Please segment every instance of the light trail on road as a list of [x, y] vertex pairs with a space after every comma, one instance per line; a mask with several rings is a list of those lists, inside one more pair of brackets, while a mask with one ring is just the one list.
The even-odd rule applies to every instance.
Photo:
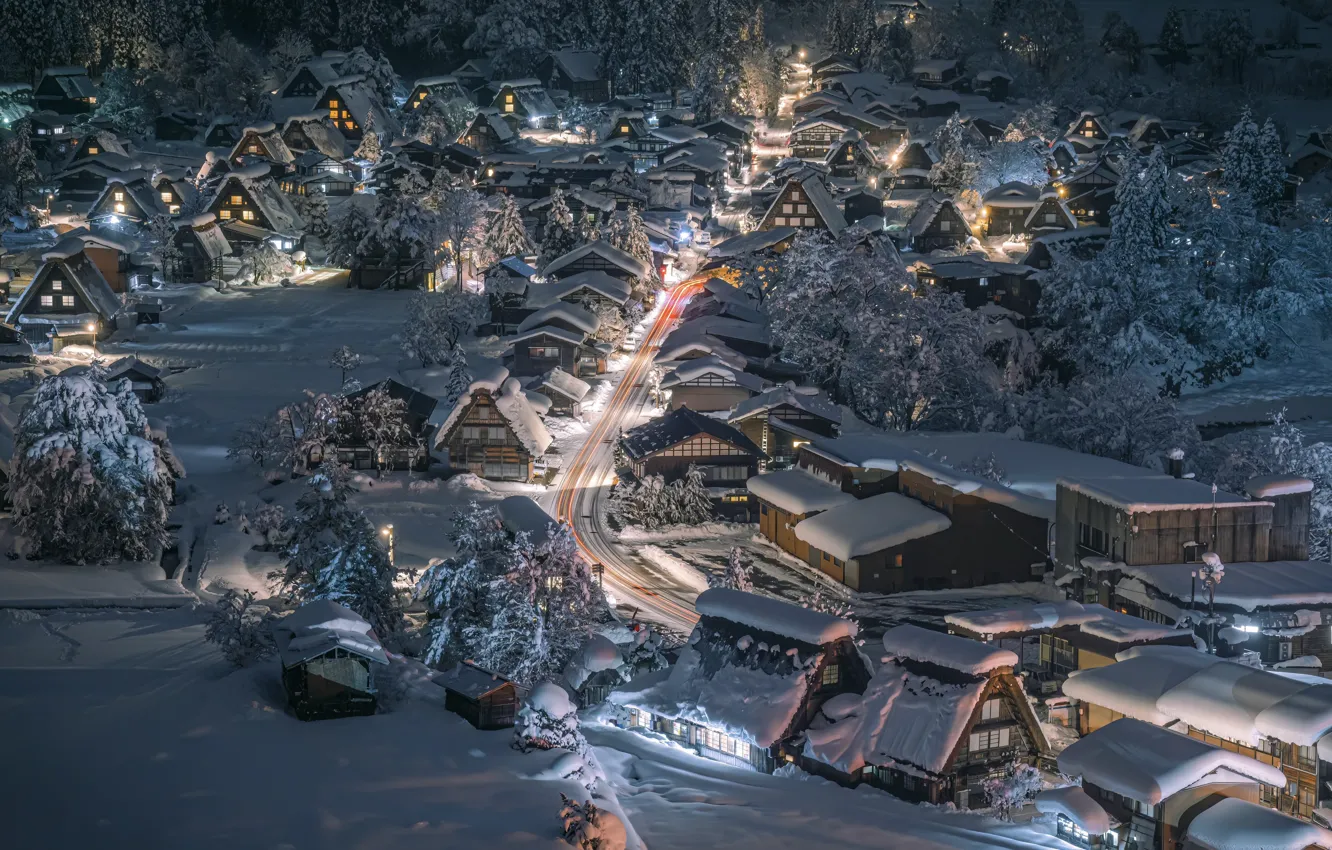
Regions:
[[702, 279], [694, 278], [678, 284], [666, 294], [667, 301], [640, 344], [602, 414], [559, 482], [555, 502], [556, 519], [568, 523], [585, 558], [591, 563], [603, 566], [602, 580], [622, 607], [636, 608], [639, 618], [687, 635], [698, 618], [687, 588], [663, 584], [660, 577], [624, 555], [617, 544], [605, 538], [609, 528], [604, 520], [603, 487], [610, 482], [614, 469], [615, 446], [626, 419], [642, 406], [647, 397], [647, 378], [661, 340], [668, 334], [688, 299], [702, 287]]

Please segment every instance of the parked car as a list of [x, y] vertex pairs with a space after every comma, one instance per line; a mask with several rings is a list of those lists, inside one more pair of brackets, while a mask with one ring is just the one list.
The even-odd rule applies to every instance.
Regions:
[[697, 249], [705, 251], [711, 247], [712, 241], [709, 231], [701, 230], [696, 233], [694, 239], [694, 244]]

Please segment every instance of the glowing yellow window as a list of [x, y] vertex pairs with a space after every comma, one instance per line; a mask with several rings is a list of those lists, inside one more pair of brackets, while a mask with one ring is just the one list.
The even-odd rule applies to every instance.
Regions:
[[230, 204], [235, 205], [241, 205], [243, 202], [242, 196], [236, 195], [230, 196]]
[[90, 155], [97, 155], [99, 152], [99, 148], [95, 145], [89, 145], [86, 152]]
[[254, 218], [254, 212], [247, 209], [242, 211], [242, 219], [246, 221], [252, 221]]
[[346, 119], [351, 117], [349, 111], [345, 110], [342, 110], [341, 113], [342, 118]]
[[257, 143], [252, 142], [247, 148], [247, 152], [253, 154], [257, 154], [260, 149]]
[[94, 104], [97, 102], [97, 98], [95, 96], [91, 96], [87, 98], [87, 102], [90, 104]]
[[160, 195], [162, 202], [169, 204], [172, 200], [172, 193], [169, 191], [162, 191]]
[[329, 108], [329, 115], [330, 119], [338, 119], [338, 110], [334, 108]]
[[170, 205], [168, 208], [170, 214], [174, 215], [179, 214], [181, 208], [180, 205]]
[[335, 109], [339, 107], [339, 102], [335, 99], [330, 100], [328, 105], [330, 109]]
[[418, 93], [418, 100], [423, 101], [427, 96], [427, 92], [422, 91]]
[[221, 209], [218, 216], [222, 219], [231, 219], [231, 211], [227, 209]]
[[126, 205], [123, 203], [116, 203], [114, 206], [115, 212], [121, 214], [125, 213], [126, 209]]
[[124, 201], [124, 195], [123, 191], [114, 191], [113, 196], [114, 200], [119, 201]]

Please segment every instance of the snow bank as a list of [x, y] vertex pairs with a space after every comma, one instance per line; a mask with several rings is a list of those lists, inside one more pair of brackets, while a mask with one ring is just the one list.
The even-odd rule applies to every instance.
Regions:
[[815, 645], [820, 645], [842, 638], [854, 638], [859, 630], [856, 623], [776, 599], [724, 588], [712, 588], [701, 593], [694, 603], [699, 615], [717, 617]]
[[843, 561], [885, 550], [911, 540], [937, 533], [951, 527], [951, 521], [946, 515], [898, 493], [885, 493], [825, 511], [798, 523], [795, 528], [796, 538]]
[[638, 550], [639, 555], [678, 584], [689, 588], [698, 594], [708, 590], [709, 585], [706, 577], [696, 568], [679, 558], [654, 545], [647, 545]]
[[1089, 833], [1095, 835], [1101, 835], [1110, 829], [1110, 818], [1103, 808], [1077, 784], [1041, 791], [1035, 798], [1035, 807], [1038, 812], [1064, 816]]
[[1309, 822], [1305, 822], [1277, 810], [1231, 797], [1224, 797], [1197, 815], [1186, 830], [1187, 841], [1201, 850], [1302, 850], [1307, 847], [1332, 848], [1332, 832]]
[[1186, 787], [1205, 781], [1209, 774], [1221, 771], [1275, 787], [1285, 787], [1285, 777], [1281, 769], [1140, 720], [1121, 718], [1072, 744], [1057, 757], [1060, 771], [1069, 775], [1081, 775], [1085, 781], [1138, 801], [1155, 805]]
[[564, 672], [565, 683], [577, 691], [591, 675], [598, 672], [623, 666], [624, 659], [618, 647], [608, 638], [601, 634], [592, 634], [584, 644], [580, 651], [570, 660]]
[[903, 624], [888, 630], [883, 637], [884, 649], [888, 655], [929, 663], [974, 675], [984, 675], [999, 667], [1016, 667], [1020, 661], [1014, 652], [966, 638], [934, 631], [910, 624]]
[[745, 486], [754, 495], [788, 513], [802, 515], [825, 510], [856, 501], [855, 497], [832, 484], [798, 469], [787, 469], [749, 478]]

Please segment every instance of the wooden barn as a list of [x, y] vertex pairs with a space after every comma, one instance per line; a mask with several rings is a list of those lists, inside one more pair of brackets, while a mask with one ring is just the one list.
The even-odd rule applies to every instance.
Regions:
[[490, 154], [504, 149], [518, 140], [518, 135], [500, 116], [496, 109], [483, 109], [478, 111], [468, 126], [459, 137], [459, 142], [483, 155]]
[[964, 638], [906, 624], [887, 630], [882, 639], [885, 660], [861, 694], [845, 696], [827, 704], [810, 722], [798, 762], [803, 769], [849, 786], [867, 783], [912, 803], [954, 804], [963, 809], [987, 806], [983, 784], [1015, 762], [1033, 765], [1049, 752], [1049, 745], [1014, 670], [1020, 660], [1013, 652]]
[[564, 413], [580, 419], [582, 412], [581, 405], [591, 388], [589, 384], [559, 368], [555, 368], [541, 376], [534, 385], [534, 389], [551, 400], [551, 411], [555, 413]]
[[[627, 707], [627, 727], [660, 733], [710, 759], [770, 773], [800, 749], [793, 743], [824, 704], [862, 691], [871, 675], [855, 643], [857, 626], [852, 622], [783, 601], [725, 588], [710, 588], [698, 596], [695, 605], [701, 618], [666, 678], [640, 692], [613, 692], [610, 699]], [[736, 680], [745, 682], [744, 699], [734, 692]]]
[[501, 368], [495, 376], [476, 380], [460, 399], [435, 434], [434, 448], [447, 450], [449, 466], [457, 470], [471, 472], [479, 477], [494, 480], [530, 481], [536, 476], [535, 462], [543, 457], [553, 440], [525, 395], [518, 380], [508, 377], [508, 370]]
[[50, 110], [61, 115], [76, 115], [95, 111], [97, 100], [97, 91], [89, 77], [87, 69], [81, 66], [59, 66], [46, 68], [33, 92], [33, 102], [37, 110]]
[[497, 674], [484, 670], [468, 660], [456, 665], [453, 670], [435, 676], [431, 680], [445, 690], [445, 708], [467, 720], [472, 726], [480, 730], [494, 730], [514, 727], [520, 703], [519, 689], [513, 682]]
[[282, 678], [291, 708], [300, 720], [312, 720], [375, 714], [377, 705], [376, 668], [388, 665], [388, 658], [370, 624], [346, 607], [329, 600], [315, 600], [305, 604], [273, 626], [275, 644], [282, 667]]

